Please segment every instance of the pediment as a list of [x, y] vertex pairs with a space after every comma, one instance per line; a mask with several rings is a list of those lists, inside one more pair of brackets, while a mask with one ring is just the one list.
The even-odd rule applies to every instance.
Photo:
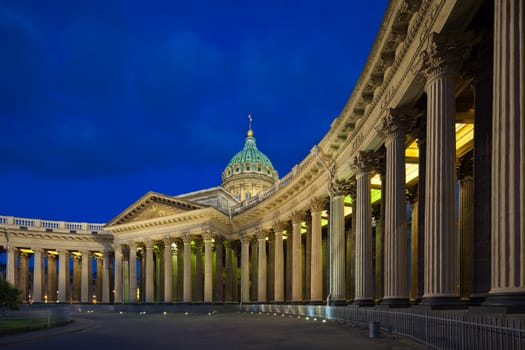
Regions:
[[153, 192], [149, 192], [142, 197], [108, 223], [107, 226], [112, 226], [131, 223], [169, 216], [200, 209], [204, 207], [200, 205], [173, 197]]

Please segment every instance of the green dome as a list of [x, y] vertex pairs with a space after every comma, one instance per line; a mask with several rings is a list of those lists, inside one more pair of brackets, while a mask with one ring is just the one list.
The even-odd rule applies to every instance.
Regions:
[[229, 178], [236, 175], [258, 175], [271, 178], [274, 181], [278, 179], [278, 175], [268, 157], [263, 153], [257, 149], [255, 138], [253, 136], [253, 131], [249, 130], [245, 143], [244, 148], [232, 158], [226, 167], [222, 175], [223, 182]]

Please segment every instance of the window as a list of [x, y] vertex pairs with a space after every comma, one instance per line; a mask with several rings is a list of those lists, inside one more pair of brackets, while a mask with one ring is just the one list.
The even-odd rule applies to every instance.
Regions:
[[250, 171], [250, 166], [246, 166], [246, 171]]
[[240, 200], [240, 194], [236, 194], [235, 197], [237, 200]]
[[246, 192], [245, 197], [247, 198], [245, 199], [250, 199], [251, 197], [251, 193], [250, 192]]

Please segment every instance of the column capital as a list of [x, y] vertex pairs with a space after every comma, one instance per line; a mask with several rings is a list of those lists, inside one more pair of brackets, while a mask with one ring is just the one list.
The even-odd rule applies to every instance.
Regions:
[[347, 180], [336, 179], [336, 180], [329, 184], [329, 191], [332, 196], [344, 196], [348, 194], [349, 192], [349, 181]]
[[293, 224], [301, 224], [301, 223], [304, 219], [304, 212], [299, 210], [293, 210], [290, 216]]
[[374, 167], [376, 161], [375, 152], [371, 150], [364, 151], [359, 151], [358, 155], [354, 159], [353, 163], [353, 167], [355, 168], [358, 175], [361, 174], [370, 173]]
[[181, 237], [182, 240], [184, 244], [190, 244], [193, 239], [193, 237], [188, 233], [184, 233]]
[[203, 241], [202, 237], [195, 237], [193, 241], [194, 241], [195, 245], [196, 250], [197, 249], [201, 249], [203, 245]]
[[352, 201], [352, 202], [356, 200], [357, 196], [357, 187], [356, 180], [355, 178], [351, 178], [353, 179], [349, 180], [349, 187], [348, 192], [351, 197]]
[[214, 237], [214, 231], [209, 229], [205, 230], [204, 229], [201, 233], [201, 236], [204, 241], [211, 241]]
[[115, 253], [117, 252], [121, 253], [122, 251], [122, 244], [120, 243], [113, 243], [113, 249]]
[[146, 249], [152, 249], [155, 243], [155, 241], [151, 239], [147, 239], [143, 241], [144, 245]]
[[272, 226], [275, 233], [282, 233], [284, 230], [286, 226], [286, 224], [284, 222], [280, 221], [275, 221]]
[[261, 229], [257, 229], [255, 234], [257, 238], [257, 240], [265, 240], [268, 235], [268, 234], [265, 230]]
[[434, 32], [429, 35], [427, 47], [421, 54], [418, 70], [428, 81], [433, 79], [440, 75], [450, 73], [458, 70], [463, 61], [470, 55], [470, 44], [474, 36], [471, 32], [467, 33], [457, 33], [439, 34]]
[[252, 236], [245, 233], [244, 233], [240, 235], [240, 240], [243, 245], [249, 245], [252, 239]]
[[411, 187], [407, 187], [405, 190], [405, 198], [408, 203], [413, 204], [418, 201], [418, 186], [417, 184]]
[[128, 241], [130, 242], [127, 242], [128, 247], [131, 249], [136, 249], [138, 245], [137, 242], [133, 241]]
[[170, 236], [165, 236], [162, 241], [165, 247], [166, 246], [172, 246], [170, 245], [174, 242], [174, 238]]
[[460, 159], [457, 159], [457, 176], [459, 180], [462, 180], [468, 177], [472, 178], [473, 174], [473, 161], [472, 157], [468, 155]]
[[41, 248], [32, 248], [32, 250], [34, 253], [38, 253], [43, 254], [45, 251], [45, 249]]
[[376, 129], [380, 137], [384, 137], [387, 141], [391, 139], [400, 138], [404, 136], [406, 129], [406, 123], [407, 117], [405, 108], [389, 108], [386, 112], [385, 116], [381, 119], [380, 124]]
[[321, 212], [324, 208], [326, 204], [326, 198], [322, 197], [313, 197], [310, 202], [310, 208], [312, 213], [317, 212]]
[[65, 249], [57, 249], [57, 251], [59, 254], [60, 255], [67, 255], [65, 256], [69, 255], [70, 251], [69, 253], [69, 250]]

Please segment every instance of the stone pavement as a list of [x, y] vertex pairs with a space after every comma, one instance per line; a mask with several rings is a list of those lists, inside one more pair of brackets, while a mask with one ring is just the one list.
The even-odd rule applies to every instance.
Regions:
[[77, 350], [90, 349], [118, 349], [127, 350], [148, 348], [203, 349], [375, 349], [396, 349], [400, 350], [423, 349], [420, 345], [401, 339], [393, 339], [388, 334], [376, 339], [368, 339], [368, 330], [334, 322], [293, 317], [276, 315], [242, 313], [184, 314], [161, 314], [120, 312], [108, 313], [98, 312], [88, 313], [73, 313], [73, 322], [65, 326], [15, 335], [0, 337], [0, 347], [6, 346], [12, 349], [52, 348], [56, 350], [73, 348]]

